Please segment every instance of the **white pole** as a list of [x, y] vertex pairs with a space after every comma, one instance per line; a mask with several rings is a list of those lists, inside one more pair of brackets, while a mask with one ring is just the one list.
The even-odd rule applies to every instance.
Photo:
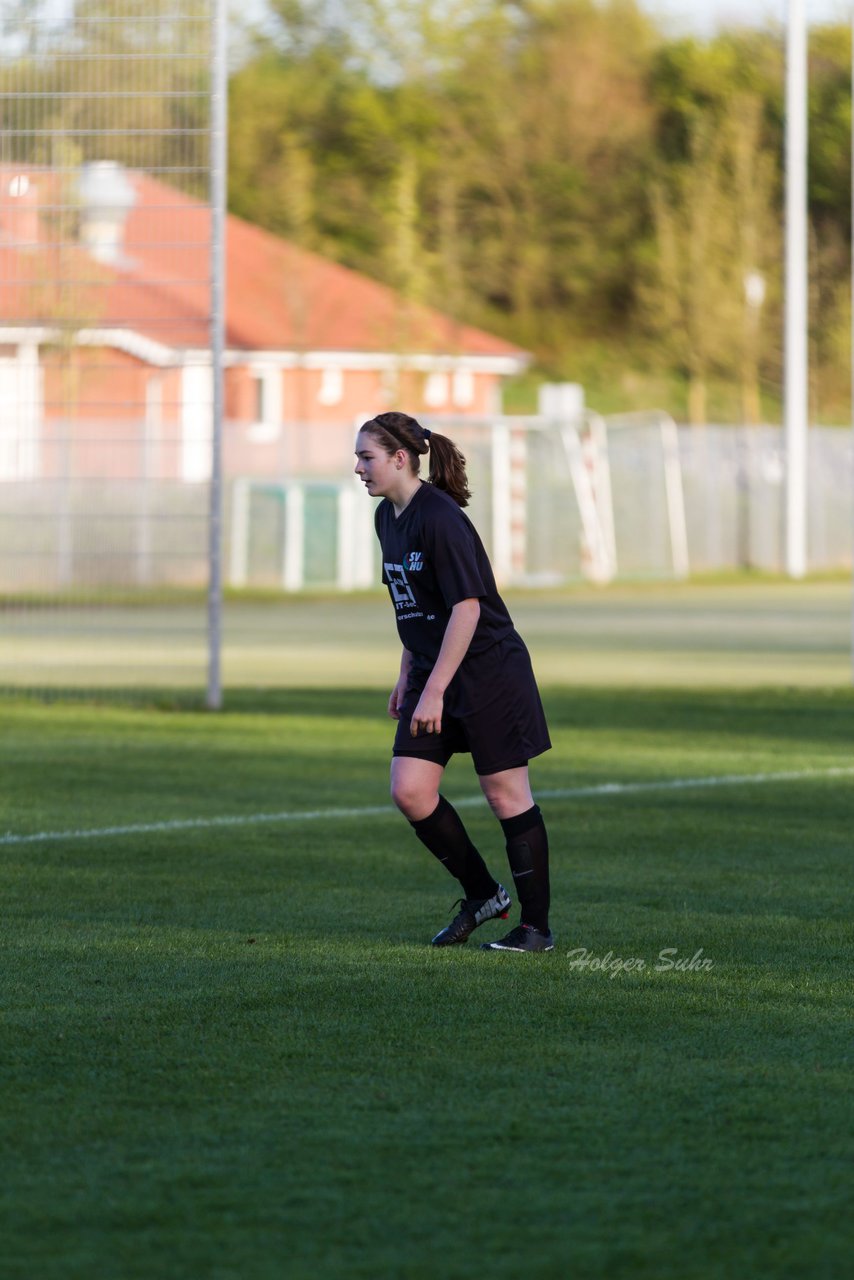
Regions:
[[507, 585], [512, 576], [513, 567], [512, 544], [512, 471], [510, 426], [504, 422], [495, 422], [492, 427], [491, 436], [492, 539], [491, 561], [498, 586]]
[[285, 536], [282, 585], [286, 591], [297, 592], [303, 590], [305, 578], [305, 491], [302, 485], [293, 482], [285, 487]]
[[602, 526], [590, 473], [585, 463], [579, 430], [574, 422], [564, 421], [559, 428], [579, 509], [587, 558], [582, 564], [582, 570], [591, 581], [604, 584], [613, 580], [615, 568], [608, 555], [606, 539]]
[[211, 277], [211, 313], [210, 336], [212, 372], [212, 413], [210, 503], [209, 510], [208, 660], [207, 707], [214, 710], [222, 707], [221, 666], [222, 556], [222, 458], [223, 376], [225, 333], [225, 233], [227, 118], [227, 0], [212, 0], [210, 183], [211, 225], [210, 273]]
[[664, 463], [665, 488], [673, 571], [677, 579], [684, 580], [690, 576], [690, 564], [688, 538], [681, 460], [679, 450], [679, 436], [676, 424], [670, 415], [662, 414], [660, 424]]
[[808, 301], [807, 178], [807, 26], [804, 0], [788, 0], [786, 79], [786, 244], [785, 359], [785, 425], [787, 470], [786, 493], [786, 571], [791, 578], [802, 578], [806, 573], [807, 553]]
[[233, 480], [230, 527], [230, 558], [229, 577], [230, 585], [236, 587], [245, 587], [248, 580], [249, 557], [250, 481], [245, 477], [239, 477]]
[[355, 526], [362, 504], [356, 490], [349, 482], [345, 482], [338, 490], [337, 499], [337, 535], [336, 584], [339, 590], [350, 591], [356, 586], [358, 545]]
[[599, 413], [589, 413], [588, 418], [591, 439], [593, 444], [595, 461], [595, 498], [612, 578], [617, 573], [617, 554], [613, 496], [611, 478], [608, 432], [606, 420]]

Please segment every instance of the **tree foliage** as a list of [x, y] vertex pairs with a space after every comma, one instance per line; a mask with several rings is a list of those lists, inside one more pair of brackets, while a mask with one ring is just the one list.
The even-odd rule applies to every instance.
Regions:
[[[350, 0], [271, 0], [276, 19], [256, 54], [232, 79], [231, 202], [235, 211], [529, 347], [552, 376], [576, 376], [575, 351], [588, 339], [647, 350], [649, 361], [686, 379], [693, 417], [705, 416], [705, 387], [712, 377], [738, 386], [746, 419], [759, 414], [759, 379], [773, 392], [780, 379], [784, 52], [779, 31], [726, 32], [708, 40], [666, 38], [632, 0]], [[810, 187], [814, 246], [814, 347], [820, 361], [844, 363], [841, 331], [848, 319], [839, 284], [846, 278], [850, 236], [850, 39], [845, 28], [820, 28], [812, 34]]]

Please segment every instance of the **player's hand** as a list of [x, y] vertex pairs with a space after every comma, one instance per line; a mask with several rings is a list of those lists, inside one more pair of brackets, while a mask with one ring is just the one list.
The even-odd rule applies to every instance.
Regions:
[[398, 681], [391, 693], [388, 704], [388, 714], [392, 719], [399, 720], [401, 716], [401, 709], [406, 689], [406, 681]]
[[411, 736], [416, 737], [420, 732], [440, 734], [442, 725], [443, 703], [443, 696], [425, 688], [420, 698], [412, 717], [410, 727]]

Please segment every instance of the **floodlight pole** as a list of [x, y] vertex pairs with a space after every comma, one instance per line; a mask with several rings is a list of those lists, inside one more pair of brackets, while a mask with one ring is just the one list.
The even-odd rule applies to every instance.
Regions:
[[786, 533], [786, 571], [791, 578], [803, 578], [807, 568], [807, 514], [808, 340], [807, 85], [807, 26], [804, 0], [788, 0], [786, 55], [786, 225], [785, 340]]
[[211, 0], [211, 112], [210, 167], [211, 242], [210, 259], [211, 305], [210, 335], [212, 400], [211, 467], [209, 519], [208, 651], [207, 708], [216, 710], [222, 707], [221, 668], [222, 560], [222, 432], [224, 408], [223, 372], [225, 339], [225, 229], [227, 130], [227, 0]]

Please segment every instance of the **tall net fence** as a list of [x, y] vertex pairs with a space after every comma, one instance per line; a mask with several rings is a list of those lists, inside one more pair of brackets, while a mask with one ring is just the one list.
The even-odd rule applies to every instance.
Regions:
[[[771, 572], [785, 572], [786, 458], [784, 432], [776, 426], [736, 429], [722, 426], [680, 429], [680, 453], [685, 490], [692, 571], [750, 568]], [[807, 464], [808, 517], [807, 536], [808, 569], [812, 572], [848, 571], [852, 564], [852, 533], [854, 529], [854, 443], [850, 429], [812, 427], [808, 433]]]
[[[206, 583], [212, 416], [210, 144], [214, 0], [0, 0], [0, 599], [2, 606], [0, 684], [34, 688], [93, 683], [204, 685], [206, 658]], [[171, 602], [155, 630], [144, 610], [123, 608], [130, 601], [150, 600], [156, 590]]]
[[[468, 512], [483, 538], [502, 583], [519, 586], [557, 586], [590, 580], [668, 580], [695, 574], [755, 569], [780, 574], [785, 570], [785, 441], [780, 427], [676, 427], [666, 415], [641, 413], [571, 424], [530, 417], [426, 418], [422, 421], [452, 437], [466, 457], [472, 493]], [[225, 504], [226, 581], [230, 586], [286, 590], [368, 587], [379, 580], [379, 563], [372, 523], [372, 508], [351, 477], [354, 424], [312, 424], [322, 468], [228, 477]], [[813, 427], [809, 434], [809, 567], [812, 572], [848, 571], [852, 557], [854, 446], [850, 430]], [[297, 424], [285, 424], [285, 433], [310, 430]]]
[[[214, 166], [216, 31], [223, 0], [0, 0], [0, 688], [37, 691], [87, 687], [204, 687], [211, 643], [206, 594], [218, 538], [210, 536], [217, 476], [213, 471], [214, 323], [219, 282], [212, 270], [215, 229]], [[677, 429], [664, 414], [572, 422], [530, 417], [437, 417], [431, 424], [455, 438], [467, 456], [473, 491], [470, 513], [485, 540], [501, 584], [536, 585], [685, 576], [688, 572], [744, 567], [783, 570], [785, 456], [780, 429]], [[380, 572], [370, 504], [352, 476], [354, 421], [298, 421], [299, 397], [285, 398], [280, 370], [261, 349], [232, 385], [232, 420], [225, 420], [222, 547], [225, 584], [239, 590], [351, 589], [377, 586]], [[811, 570], [851, 566], [852, 449], [850, 432], [812, 429], [809, 448]], [[241, 313], [244, 324], [257, 304], [248, 292]], [[272, 288], [288, 290], [287, 266]], [[300, 351], [271, 353], [299, 363]]]

